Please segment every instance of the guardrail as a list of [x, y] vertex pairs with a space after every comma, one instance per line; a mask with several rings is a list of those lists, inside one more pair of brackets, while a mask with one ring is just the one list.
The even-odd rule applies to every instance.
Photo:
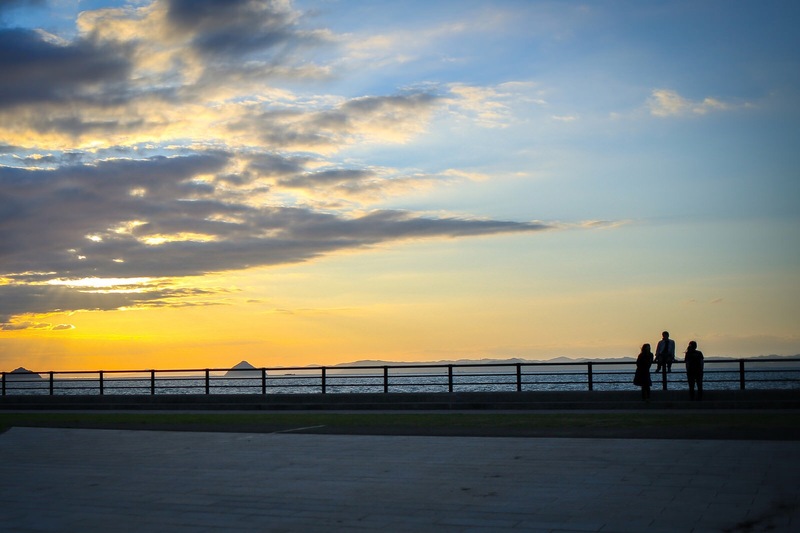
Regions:
[[[196, 369], [65, 371], [52, 371], [37, 373], [2, 372], [2, 395], [79, 395], [234, 394], [380, 392], [481, 392], [593, 390], [631, 390], [635, 364], [610, 361], [584, 362], [542, 362], [349, 366], [283, 367], [248, 369]], [[800, 389], [800, 358], [765, 359], [707, 359], [704, 383], [706, 390], [765, 389]], [[653, 379], [655, 387], [660, 381], [662, 390], [687, 388], [682, 364], [676, 361], [673, 372], [663, 371]]]

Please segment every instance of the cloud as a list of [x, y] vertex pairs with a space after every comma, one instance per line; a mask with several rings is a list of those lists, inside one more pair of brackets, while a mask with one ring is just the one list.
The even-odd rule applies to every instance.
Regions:
[[22, 104], [30, 104], [42, 102], [63, 102], [78, 103], [96, 100], [107, 101], [120, 98], [113, 90], [97, 91], [97, 85], [115, 85], [125, 80], [131, 67], [125, 48], [102, 46], [89, 39], [80, 39], [70, 43], [61, 43], [47, 38], [43, 32], [18, 28], [0, 29], [0, 50], [13, 50], [14, 54], [8, 53], [0, 54], [0, 69], [3, 73], [3, 82], [0, 86], [0, 109]]
[[290, 107], [259, 109], [260, 105], [246, 113], [242, 113], [240, 119], [229, 122], [228, 131], [230, 135], [247, 135], [255, 142], [275, 148], [328, 154], [335, 152], [345, 146], [357, 143], [403, 143], [415, 135], [422, 132], [440, 100], [438, 96], [426, 91], [417, 91], [399, 95], [359, 97], [338, 102], [334, 105], [309, 102], [305, 105], [301, 102], [296, 102]]
[[311, 39], [313, 34], [302, 33], [297, 30], [296, 25], [298, 15], [285, 2], [265, 2], [258, 0], [205, 0], [201, 2], [194, 0], [169, 0], [166, 4], [167, 19], [173, 29], [189, 36], [192, 47], [202, 54], [218, 57], [241, 59], [243, 55], [271, 53], [276, 54], [285, 53], [283, 48], [294, 45], [305, 39]]
[[420, 173], [405, 173], [393, 169], [377, 168], [353, 169], [333, 168], [299, 173], [277, 180], [275, 186], [276, 190], [299, 190], [310, 199], [332, 207], [331, 198], [337, 198], [343, 202], [347, 200], [366, 204], [400, 194], [429, 188], [454, 181], [453, 176], [463, 179], [471, 177], [466, 173], [445, 172], [440, 175], [431, 175]]
[[[127, 233], [118, 229], [133, 221], [144, 220], [146, 227], [137, 231], [153, 233], [162, 232], [203, 231], [202, 226], [215, 224], [204, 221], [204, 215], [227, 212], [230, 208], [215, 201], [201, 201], [212, 190], [209, 186], [193, 179], [196, 175], [217, 171], [225, 164], [226, 155], [210, 153], [201, 155], [171, 158], [157, 157], [142, 161], [126, 160], [102, 161], [89, 165], [66, 166], [55, 170], [26, 170], [0, 166], [0, 226], [7, 237], [0, 246], [4, 273], [27, 271], [55, 271], [64, 274], [90, 275], [94, 269], [107, 270], [104, 261], [124, 256]], [[89, 254], [93, 244], [114, 257], [78, 259]], [[89, 236], [103, 236], [95, 243]], [[136, 195], [133, 191], [144, 191], [144, 197]]]
[[575, 227], [587, 229], [597, 229], [601, 230], [606, 229], [614, 229], [620, 227], [629, 223], [629, 221], [623, 220], [587, 220], [589, 221], [584, 221], [576, 225]]
[[[539, 231], [550, 228], [546, 224], [470, 219], [452, 217], [432, 218], [401, 211], [373, 211], [360, 216], [319, 212], [309, 207], [288, 207], [276, 205], [251, 206], [245, 198], [219, 190], [213, 176], [225, 173], [232, 158], [230, 153], [210, 152], [177, 157], [153, 157], [142, 160], [116, 159], [44, 170], [0, 167], [0, 226], [7, 237], [0, 246], [1, 276], [10, 281], [0, 286], [1, 316], [61, 309], [113, 309], [164, 300], [164, 295], [150, 290], [144, 293], [88, 293], [84, 290], [40, 285], [47, 280], [90, 278], [156, 278], [197, 276], [205, 273], [301, 262], [338, 251], [364, 248], [391, 241]], [[364, 170], [334, 170], [295, 175], [287, 186], [356, 182], [373, 176]], [[273, 163], [290, 175], [295, 166], [277, 157], [260, 160]]]
[[301, 175], [296, 175], [289, 178], [283, 179], [278, 182], [281, 186], [292, 188], [302, 188], [320, 186], [339, 185], [351, 183], [358, 183], [375, 176], [373, 171], [362, 169], [333, 169]]
[[520, 108], [538, 107], [547, 105], [539, 88], [532, 82], [509, 82], [492, 87], [477, 86], [455, 83], [451, 84], [447, 87], [448, 93], [447, 101], [453, 113], [472, 119], [478, 124], [488, 128], [504, 128], [514, 121], [518, 114]]
[[431, 117], [444, 108], [492, 128], [513, 115], [513, 102], [531, 103], [538, 97], [532, 84], [508, 83], [489, 88], [456, 84], [436, 90], [424, 86], [358, 97], [297, 92], [277, 86], [276, 81], [302, 82], [327, 76], [335, 63], [317, 66], [305, 52], [338, 41], [325, 29], [306, 29], [303, 15], [288, 2], [158, 0], [128, 3], [121, 8], [83, 11], [77, 20], [78, 36], [67, 39], [36, 29], [0, 28], [0, 139], [0, 256], [0, 322], [5, 330], [51, 327], [31, 317], [56, 312], [189, 305], [219, 305], [224, 291], [186, 288], [193, 278], [210, 273], [295, 263], [399, 241], [538, 232], [552, 228], [547, 224], [372, 209], [371, 202], [399, 193], [444, 183], [467, 172], [453, 168], [438, 175], [335, 159], [353, 144], [405, 144], [427, 130]]
[[[47, 323], [40, 323], [28, 321], [20, 321], [22, 322], [8, 323], [0, 323], [0, 331], [14, 331], [45, 329], [51, 329], [51, 324]], [[0, 318], [2, 318], [1, 314]]]
[[31, 315], [39, 315], [80, 311], [107, 311], [123, 309], [220, 305], [224, 303], [219, 298], [227, 295], [230, 291], [223, 289], [207, 289], [170, 287], [169, 282], [161, 280], [150, 280], [138, 283], [134, 288], [127, 284], [96, 289], [79, 285], [58, 285], [40, 282], [33, 284], [12, 284], [0, 285], [0, 329], [8, 331], [27, 329], [46, 329], [61, 330], [68, 329], [63, 327], [55, 328], [51, 324], [26, 320], [13, 320], [14, 316]]
[[681, 96], [674, 90], [662, 89], [653, 90], [647, 104], [651, 114], [658, 117], [682, 116], [691, 115], [704, 115], [716, 111], [724, 111], [739, 107], [711, 97], [707, 97], [700, 101], [693, 101]]
[[319, 78], [330, 75], [327, 67], [318, 67], [300, 52], [327, 43], [322, 32], [301, 29], [298, 24], [301, 15], [286, 2], [184, 2], [159, 0], [145, 4], [82, 12], [77, 20], [78, 36], [69, 40], [37, 29], [13, 28], [0, 30], [0, 67], [3, 72], [3, 83], [0, 87], [0, 138], [15, 138], [19, 145], [55, 149], [129, 145], [135, 143], [169, 142], [178, 139], [227, 144], [228, 125], [251, 110], [247, 103], [264, 98], [274, 103], [280, 98], [293, 99], [292, 93], [275, 88], [269, 80]]

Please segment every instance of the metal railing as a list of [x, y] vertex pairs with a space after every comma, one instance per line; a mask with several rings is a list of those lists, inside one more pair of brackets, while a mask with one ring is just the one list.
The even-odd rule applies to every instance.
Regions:
[[[2, 372], [2, 396], [25, 394], [51, 395], [174, 394], [237, 394], [379, 392], [454, 392], [491, 391], [630, 390], [635, 366], [633, 362], [603, 361], [558, 362], [374, 365], [370, 366], [266, 367], [254, 369], [172, 369], [21, 372]], [[772, 358], [768, 359], [706, 359], [704, 385], [706, 389], [800, 389], [800, 358]], [[687, 388], [682, 364], [676, 361], [673, 372], [663, 371], [653, 377], [654, 387], [660, 382], [662, 390]]]

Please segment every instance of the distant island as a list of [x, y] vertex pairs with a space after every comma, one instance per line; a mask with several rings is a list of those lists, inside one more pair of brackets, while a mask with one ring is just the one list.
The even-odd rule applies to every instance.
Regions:
[[[446, 366], [450, 365], [459, 366], [463, 369], [470, 366], [506, 366], [518, 364], [543, 366], [552, 365], [547, 371], [557, 372], [570, 371], [574, 368], [569, 365], [583, 365], [591, 363], [631, 365], [637, 360], [633, 357], [575, 358], [562, 356], [544, 360], [530, 360], [519, 358], [495, 359], [488, 358], [478, 359], [466, 359], [419, 362], [388, 361], [380, 360], [362, 360], [332, 365], [308, 365], [304, 368], [315, 369], [321, 366], [325, 366], [333, 374], [354, 374], [375, 372], [375, 368], [386, 366], [398, 368], [403, 367], [408, 373], [420, 373], [429, 372], [431, 366]], [[718, 368], [726, 366], [738, 366], [738, 359], [744, 359], [754, 361], [761, 359], [772, 359], [787, 360], [787, 363], [800, 359], [800, 355], [790, 356], [767, 355], [742, 358], [720, 356], [706, 356], [706, 360], [716, 360], [724, 362]], [[676, 359], [677, 364], [683, 364], [683, 359]]]
[[6, 379], [30, 381], [46, 379], [42, 377], [42, 376], [23, 367], [20, 367], [6, 374]]
[[262, 370], [254, 367], [246, 361], [242, 361], [226, 372], [225, 377], [228, 378], [242, 378], [247, 377], [249, 378], [261, 376]]

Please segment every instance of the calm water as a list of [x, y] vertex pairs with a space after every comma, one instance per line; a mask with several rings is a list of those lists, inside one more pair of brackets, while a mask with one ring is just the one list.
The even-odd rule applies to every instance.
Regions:
[[[587, 371], [526, 371], [522, 376], [522, 391], [584, 391], [589, 389]], [[453, 392], [512, 392], [517, 390], [517, 377], [514, 370], [453, 373]], [[447, 369], [436, 369], [428, 373], [402, 373], [400, 368], [389, 375], [388, 393], [415, 392], [448, 392]], [[327, 374], [324, 387], [327, 393], [384, 393], [384, 374], [361, 372], [357, 374]], [[747, 389], [800, 389], [800, 366], [793, 368], [748, 370], [745, 375]], [[322, 380], [320, 371], [298, 375], [267, 375], [265, 386], [266, 394], [322, 393]], [[169, 377], [156, 377], [154, 384], [155, 394], [206, 394], [205, 375], [173, 375]], [[261, 376], [251, 377], [229, 378], [211, 375], [208, 382], [208, 393], [213, 394], [262, 394]], [[151, 379], [148, 371], [139, 376], [103, 377], [103, 395], [151, 394]], [[73, 377], [60, 375], [53, 383], [53, 395], [87, 395], [100, 394], [99, 374], [83, 374]], [[638, 389], [632, 383], [633, 372], [629, 367], [617, 370], [593, 371], [593, 389], [599, 391], [632, 390]], [[705, 390], [734, 390], [739, 388], [740, 372], [727, 370], [705, 370], [704, 385]], [[50, 379], [30, 380], [7, 379], [6, 395], [46, 395], [50, 393]], [[685, 372], [678, 370], [668, 374], [668, 390], [687, 390]], [[654, 389], [661, 389], [661, 375], [652, 374]]]

